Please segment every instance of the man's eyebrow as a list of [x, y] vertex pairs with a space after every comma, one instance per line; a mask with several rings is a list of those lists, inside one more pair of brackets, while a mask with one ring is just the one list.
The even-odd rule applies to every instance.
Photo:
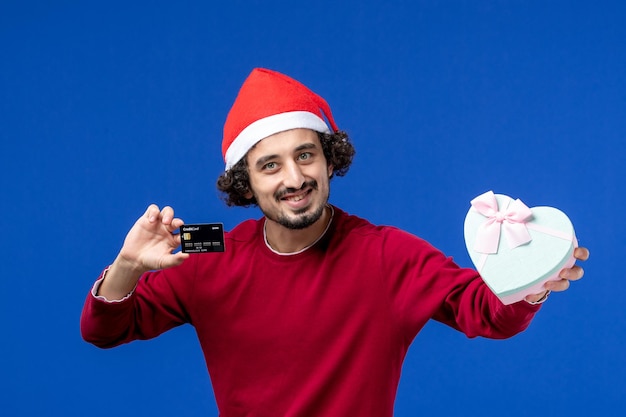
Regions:
[[317, 148], [317, 146], [315, 143], [309, 142], [311, 143], [306, 143], [296, 147], [294, 151], [297, 152], [304, 150]]
[[255, 163], [255, 167], [258, 169], [262, 168], [266, 163], [273, 159], [278, 158], [278, 155], [274, 154], [275, 155], [269, 155], [260, 157]]

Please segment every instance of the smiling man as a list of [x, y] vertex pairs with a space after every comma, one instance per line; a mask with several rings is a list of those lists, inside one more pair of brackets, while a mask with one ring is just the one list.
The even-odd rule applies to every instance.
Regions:
[[[176, 230], [184, 224], [171, 207], [150, 206], [131, 228], [115, 261], [103, 272], [87, 297], [80, 324], [84, 339], [101, 347], [111, 347], [138, 339], [149, 339], [183, 323], [193, 324], [202, 347], [220, 414], [224, 417], [332, 416], [391, 417], [402, 364], [410, 343], [429, 320], [435, 319], [471, 337], [508, 338], [526, 329], [550, 291], [562, 291], [584, 274], [579, 265], [561, 271], [561, 280], [547, 283], [544, 290], [512, 305], [503, 305], [474, 270], [461, 268], [422, 239], [393, 227], [377, 226], [329, 204], [330, 180], [347, 172], [355, 152], [345, 132], [338, 130], [327, 102], [300, 83], [278, 72], [255, 68], [244, 83], [225, 123], [222, 151], [227, 166], [217, 183], [228, 205], [260, 207], [263, 218], [245, 221], [226, 234], [226, 253], [193, 254], [174, 252], [181, 242]], [[582, 261], [588, 257], [587, 249], [577, 248], [574, 255]]]
[[[253, 191], [248, 192], [248, 197], [254, 197], [268, 219], [290, 229], [303, 229], [315, 223], [322, 214], [329, 195], [329, 179], [333, 168], [326, 163], [317, 134], [313, 131], [305, 129], [294, 129], [272, 135], [266, 138], [249, 151], [248, 158], [251, 162], [249, 171], [250, 175], [250, 186]], [[279, 205], [273, 209], [278, 213], [271, 213], [270, 205]]]

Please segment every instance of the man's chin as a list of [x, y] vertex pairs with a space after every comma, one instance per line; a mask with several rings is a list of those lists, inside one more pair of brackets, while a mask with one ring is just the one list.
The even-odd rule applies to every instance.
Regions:
[[320, 218], [316, 218], [312, 215], [299, 215], [299, 216], [292, 218], [285, 216], [280, 216], [277, 221], [281, 225], [289, 229], [294, 230], [302, 230], [307, 228], [311, 226]]
[[311, 207], [300, 209], [292, 214], [294, 215], [289, 216], [281, 214], [276, 221], [281, 225], [292, 230], [300, 230], [305, 229], [315, 224], [323, 215], [325, 205], [323, 205], [311, 212]]

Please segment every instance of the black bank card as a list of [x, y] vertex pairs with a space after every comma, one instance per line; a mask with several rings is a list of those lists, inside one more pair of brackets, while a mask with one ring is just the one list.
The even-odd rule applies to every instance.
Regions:
[[180, 227], [180, 231], [182, 252], [187, 253], [223, 252], [225, 251], [223, 223], [210, 223], [208, 224], [186, 224]]

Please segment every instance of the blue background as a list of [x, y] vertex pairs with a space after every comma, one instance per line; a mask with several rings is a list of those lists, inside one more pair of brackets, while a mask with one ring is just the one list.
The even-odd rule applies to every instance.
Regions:
[[332, 181], [331, 202], [375, 223], [396, 225], [427, 239], [464, 266], [471, 266], [463, 241], [463, 220], [472, 198], [488, 190], [520, 198], [530, 206], [549, 205], [563, 209], [573, 221], [580, 243], [592, 250], [585, 277], [564, 294], [553, 294], [528, 331], [506, 341], [472, 340], [438, 323], [430, 323], [414, 342], [404, 366], [396, 404], [396, 415], [490, 416], [617, 415], [626, 407], [624, 380], [626, 374], [623, 258], [626, 247], [625, 207], [626, 65], [626, 8], [621, 1], [223, 1], [2, 1], [0, 8], [0, 147], [2, 227], [0, 274], [1, 316], [0, 415], [110, 416], [217, 416], [217, 412], [201, 352], [191, 326], [182, 326], [158, 338], [104, 351], [81, 341], [78, 323], [84, 298], [102, 268], [113, 260], [128, 229], [148, 204], [171, 205], [186, 222], [222, 221], [228, 230], [245, 218], [261, 216], [256, 209], [227, 208], [219, 199], [214, 184], [223, 167], [220, 150], [222, 124], [239, 87], [252, 68], [260, 65], [289, 74], [328, 99], [339, 127], [349, 131], [358, 153], [350, 173]]

